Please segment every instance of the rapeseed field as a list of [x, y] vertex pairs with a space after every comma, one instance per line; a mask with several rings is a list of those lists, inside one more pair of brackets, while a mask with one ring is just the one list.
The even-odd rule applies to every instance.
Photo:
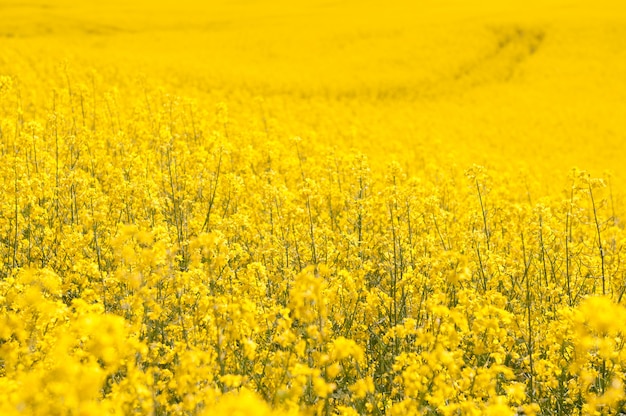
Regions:
[[192, 1], [0, 0], [0, 415], [593, 415], [626, 413], [626, 184], [626, 9], [617, 1], [436, 2], [432, 1]]

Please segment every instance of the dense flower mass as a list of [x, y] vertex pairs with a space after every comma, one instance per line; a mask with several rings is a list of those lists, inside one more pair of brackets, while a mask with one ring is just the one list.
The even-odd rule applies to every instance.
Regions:
[[417, 10], [395, 0], [380, 14], [373, 2], [304, 2], [299, 7], [269, 0], [246, 6], [221, 2], [168, 4], [95, 6], [64, 0], [48, 8], [34, 4], [3, 6], [0, 26], [0, 413], [4, 415], [217, 415], [360, 415], [526, 415], [617, 414], [626, 410], [626, 291], [623, 135], [626, 83], [623, 18], [571, 6], [567, 12], [555, 5], [522, 14], [503, 6]]

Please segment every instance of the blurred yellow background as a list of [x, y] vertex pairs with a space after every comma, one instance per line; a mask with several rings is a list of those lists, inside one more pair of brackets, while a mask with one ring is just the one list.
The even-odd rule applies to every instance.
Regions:
[[605, 169], [623, 179], [624, 123], [626, 112], [626, 16], [624, 4], [616, 1], [527, 1], [521, 2], [409, 1], [224, 1], [128, 2], [0, 1], [0, 73], [16, 76], [24, 81], [56, 71], [50, 67], [67, 61], [75, 69], [95, 68], [122, 82], [120, 77], [146, 77], [181, 95], [228, 102], [232, 116], [245, 120], [259, 116], [259, 107], [250, 100], [261, 97], [280, 134], [305, 136], [366, 151], [373, 157], [394, 158], [409, 166], [437, 158], [448, 158], [463, 167], [476, 162], [497, 169], [517, 168], [561, 178], [574, 166], [602, 175]]

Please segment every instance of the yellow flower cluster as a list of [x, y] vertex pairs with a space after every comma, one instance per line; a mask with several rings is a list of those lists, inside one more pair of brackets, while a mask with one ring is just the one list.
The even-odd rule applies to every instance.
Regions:
[[[621, 126], [614, 116], [626, 109], [618, 98], [626, 89], [617, 41], [623, 39], [624, 26], [602, 15], [556, 19], [519, 16], [519, 25], [497, 24], [481, 14], [486, 10], [454, 12], [450, 21], [436, 8], [417, 11], [408, 2], [390, 1], [388, 11], [378, 14], [373, 2], [339, 2], [339, 5], [305, 1], [300, 8], [266, 1], [249, 9], [216, 1], [208, 5], [185, 0], [173, 11], [169, 2], [155, 1], [153, 21], [129, 5], [87, 6], [59, 0], [48, 12], [34, 6], [3, 5], [16, 22], [27, 12], [33, 19], [18, 24], [0, 15], [0, 415], [426, 415], [616, 414], [626, 410], [626, 271]], [[550, 37], [562, 41], [567, 54], [581, 28], [597, 41], [596, 61], [614, 65], [602, 78], [617, 83], [612, 88], [580, 86], [580, 98], [568, 88], [578, 83], [574, 73], [586, 73], [590, 83], [596, 67], [564, 59]], [[594, 134], [611, 149], [590, 152], [584, 139]], [[602, 166], [613, 169], [600, 178], [588, 173]], [[335, 29], [320, 27], [330, 9]], [[312, 55], [334, 63], [335, 69], [320, 64]], [[437, 53], [424, 39], [449, 50]], [[510, 97], [512, 108], [502, 105], [501, 97]], [[149, 40], [160, 36], [162, 50]], [[546, 117], [538, 112], [558, 107]]]

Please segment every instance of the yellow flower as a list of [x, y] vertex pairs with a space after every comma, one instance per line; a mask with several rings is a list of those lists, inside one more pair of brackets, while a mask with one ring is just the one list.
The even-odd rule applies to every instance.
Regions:
[[374, 393], [375, 389], [372, 377], [368, 377], [361, 379], [357, 380], [350, 388], [350, 389], [354, 394], [357, 398], [364, 398], [367, 394]]

